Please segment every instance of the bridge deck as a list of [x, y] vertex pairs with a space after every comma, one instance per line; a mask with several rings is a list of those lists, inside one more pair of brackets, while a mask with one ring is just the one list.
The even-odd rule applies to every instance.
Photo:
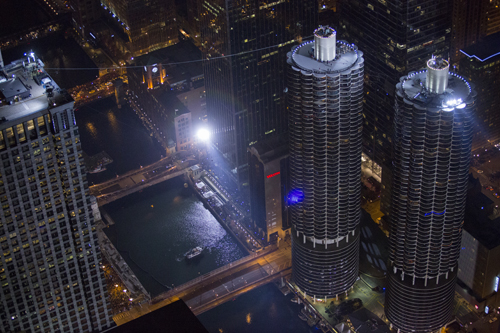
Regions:
[[143, 168], [131, 171], [114, 179], [95, 185], [89, 187], [91, 195], [94, 195], [97, 199], [98, 205], [101, 206], [124, 197], [130, 194], [151, 186], [176, 177], [186, 173], [190, 169], [186, 168], [180, 170], [178, 166], [174, 166], [172, 162], [171, 158], [167, 157]]
[[280, 277], [288, 273], [291, 266], [291, 255], [290, 246], [284, 242], [282, 247], [278, 250], [256, 255], [246, 257], [241, 260], [231, 264], [227, 265], [154, 298], [151, 303], [144, 304], [135, 307], [128, 311], [116, 315], [113, 319], [117, 325], [121, 325], [125, 323], [173, 302], [179, 299], [183, 299], [188, 304], [195, 314], [199, 314], [227, 301], [233, 297]]

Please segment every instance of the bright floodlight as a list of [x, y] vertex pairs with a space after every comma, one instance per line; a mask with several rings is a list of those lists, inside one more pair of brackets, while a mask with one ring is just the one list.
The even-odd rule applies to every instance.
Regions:
[[200, 129], [197, 133], [199, 140], [205, 142], [209, 140], [210, 136], [210, 134], [208, 130], [206, 129]]

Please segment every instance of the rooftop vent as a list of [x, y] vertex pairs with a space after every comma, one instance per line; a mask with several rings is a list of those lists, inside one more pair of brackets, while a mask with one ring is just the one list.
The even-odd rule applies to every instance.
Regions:
[[441, 58], [434, 57], [427, 62], [426, 88], [430, 93], [442, 94], [446, 89], [448, 85], [449, 62]]
[[317, 60], [322, 62], [334, 60], [336, 55], [336, 31], [330, 27], [321, 26], [314, 31], [314, 39], [315, 43], [314, 50], [314, 58]]

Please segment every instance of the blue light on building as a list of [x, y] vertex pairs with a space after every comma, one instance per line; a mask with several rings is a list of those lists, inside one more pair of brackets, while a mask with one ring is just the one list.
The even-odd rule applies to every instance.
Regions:
[[288, 196], [288, 203], [289, 205], [293, 205], [303, 201], [304, 197], [304, 196], [303, 192], [299, 189], [295, 189], [291, 191], [290, 192]]

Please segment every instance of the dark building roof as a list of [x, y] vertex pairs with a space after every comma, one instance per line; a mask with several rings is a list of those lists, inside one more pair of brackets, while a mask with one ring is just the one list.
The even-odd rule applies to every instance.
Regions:
[[373, 313], [363, 307], [349, 315], [348, 316], [352, 324], [356, 328], [356, 332], [361, 333], [389, 333], [390, 330], [386, 323], [383, 321]]
[[486, 61], [493, 58], [500, 56], [500, 32], [486, 37], [480, 42], [460, 50], [461, 52], [470, 58], [474, 58], [482, 62]]
[[[166, 70], [169, 82], [173, 83], [185, 80], [190, 80], [191, 78], [203, 75], [202, 62], [201, 63], [202, 56], [201, 52], [191, 41], [187, 40], [188, 41], [181, 41], [176, 44], [135, 58], [135, 65], [140, 66], [147, 66], [159, 63], [161, 63]], [[172, 63], [176, 63], [176, 65], [168, 65]]]
[[289, 153], [288, 147], [288, 143], [286, 135], [278, 135], [258, 141], [258, 142], [249, 148], [249, 152], [253, 147], [258, 153], [259, 157], [263, 163], [267, 163], [275, 159], [285, 157]]
[[489, 211], [488, 207], [492, 205], [493, 201], [481, 192], [473, 191], [469, 191], [467, 197], [464, 221], [464, 228], [469, 234], [475, 238], [484, 246], [489, 249], [492, 249], [500, 245], [500, 216], [493, 220], [488, 217]]
[[154, 333], [158, 332], [193, 333], [208, 333], [208, 332], [182, 299], [177, 301], [138, 318], [116, 327], [108, 331], [111, 333], [130, 333], [143, 332]]

